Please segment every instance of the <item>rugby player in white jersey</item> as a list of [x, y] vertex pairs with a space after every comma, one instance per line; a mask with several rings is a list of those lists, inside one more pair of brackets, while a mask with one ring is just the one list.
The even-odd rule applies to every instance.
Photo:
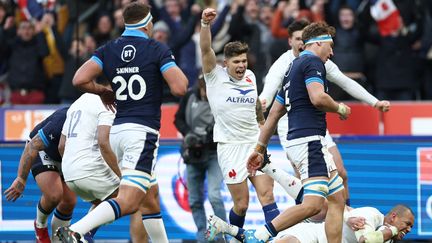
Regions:
[[[206, 84], [208, 100], [215, 119], [214, 134], [214, 141], [218, 143], [217, 151], [219, 164], [225, 181], [233, 199], [234, 205], [229, 214], [230, 223], [242, 227], [244, 223], [246, 213], [249, 203], [249, 191], [247, 181], [248, 177], [254, 186], [263, 209], [266, 221], [273, 220], [279, 213], [273, 194], [273, 181], [268, 175], [258, 172], [257, 176], [250, 176], [246, 168], [246, 164], [249, 154], [253, 151], [260, 132], [258, 121], [263, 122], [264, 118], [262, 114], [261, 105], [258, 99], [255, 76], [252, 71], [247, 69], [247, 54], [248, 48], [246, 44], [239, 42], [230, 42], [224, 46], [224, 60], [225, 68], [216, 64], [216, 57], [211, 45], [210, 23], [217, 17], [214, 9], [208, 8], [203, 11], [202, 15], [200, 37], [200, 46], [202, 54], [203, 72]], [[243, 235], [241, 231], [235, 237], [238, 241], [243, 241]], [[213, 238], [212, 234], [209, 239]]]
[[[349, 207], [345, 208], [343, 229], [342, 230], [342, 243], [362, 243], [366, 242], [375, 243], [389, 243], [397, 240], [402, 240], [406, 234], [410, 232], [414, 224], [414, 215], [409, 207], [402, 205], [396, 205], [384, 216], [378, 209], [371, 207], [362, 207], [354, 209]], [[325, 226], [324, 222], [303, 222], [280, 232], [271, 242], [278, 243], [328, 243], [325, 232]], [[231, 225], [214, 215], [210, 216], [209, 221], [218, 226], [218, 232], [225, 233], [234, 236], [240, 230], [237, 226]]]
[[[95, 207], [101, 202], [117, 195], [121, 174], [117, 159], [110, 146], [109, 137], [110, 130], [116, 115], [111, 111], [106, 109], [99, 96], [91, 93], [85, 93], [70, 106], [67, 112], [66, 120], [63, 126], [61, 138], [59, 144], [59, 151], [62, 156], [62, 168], [65, 181], [69, 188], [73, 191], [85, 201], [92, 203]], [[160, 209], [144, 215], [138, 212], [131, 216], [131, 236], [134, 241], [141, 242], [146, 238], [142, 218], [151, 214], [160, 213]], [[85, 235], [86, 240], [94, 235], [94, 231], [89, 235]], [[155, 192], [149, 194], [146, 198], [158, 198], [153, 196], [147, 197]], [[150, 191], [157, 191], [156, 187]]]
[[[289, 38], [288, 37], [289, 44], [292, 48], [283, 54], [274, 62], [266, 76], [263, 90], [259, 96], [261, 102], [265, 109], [269, 107], [277, 92], [281, 87], [285, 74], [290, 64], [299, 54], [303, 48], [302, 34], [304, 29], [309, 23], [303, 19], [292, 23], [288, 28]], [[381, 101], [376, 98], [355, 81], [343, 74], [334, 62], [328, 60], [325, 64], [325, 68], [327, 73], [326, 77], [328, 81], [334, 83], [343, 89], [349, 94], [355, 98], [372, 106], [380, 111], [385, 112], [390, 109], [390, 102], [385, 100]], [[341, 155], [335, 143], [327, 130], [326, 138], [329, 151], [332, 155], [338, 170], [338, 174], [344, 180], [345, 196], [347, 205], [350, 205], [347, 178], [347, 173], [344, 167]], [[287, 147], [288, 119], [286, 114], [279, 121], [277, 126], [280, 142], [285, 151]], [[264, 172], [269, 173], [271, 170], [263, 168]], [[296, 191], [300, 190], [292, 188]]]
[[[354, 209], [350, 208], [344, 212], [344, 221], [342, 233], [342, 243], [363, 243], [365, 242], [376, 243], [390, 242], [402, 240], [405, 235], [411, 231], [414, 223], [414, 215], [411, 209], [403, 205], [395, 205], [385, 216], [375, 208], [371, 207], [362, 207]], [[327, 243], [324, 227], [324, 223], [301, 223], [279, 233], [274, 242], [277, 243]]]

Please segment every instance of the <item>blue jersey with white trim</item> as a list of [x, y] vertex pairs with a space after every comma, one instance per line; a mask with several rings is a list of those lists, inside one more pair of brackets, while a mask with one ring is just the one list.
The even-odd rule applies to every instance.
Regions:
[[111, 81], [111, 85], [116, 97], [117, 109], [116, 117], [114, 121], [114, 125], [126, 123], [134, 123], [144, 125], [159, 131], [160, 125], [161, 109], [163, 85], [163, 78], [162, 73], [176, 65], [171, 51], [167, 46], [156, 41], [148, 38], [146, 34], [138, 30], [125, 30], [122, 36], [112, 41], [97, 49], [92, 58], [92, 60], [99, 64], [103, 70], [104, 75]]
[[58, 148], [59, 143], [61, 135], [62, 128], [66, 118], [68, 107], [66, 107], [57, 110], [52, 114], [33, 128], [33, 129], [30, 133], [30, 138], [32, 138], [38, 134], [45, 146], [44, 151], [49, 157], [55, 161], [60, 162], [62, 159], [59, 153]]
[[327, 93], [327, 88], [326, 72], [324, 64], [319, 57], [308, 51], [304, 51], [291, 63], [289, 68], [285, 75], [282, 88], [275, 99], [286, 107], [288, 114], [288, 123], [289, 127], [287, 137], [288, 140], [315, 135], [325, 136], [326, 132], [326, 113], [316, 108], [311, 102], [306, 86], [312, 82], [317, 82], [324, 85], [324, 89]]

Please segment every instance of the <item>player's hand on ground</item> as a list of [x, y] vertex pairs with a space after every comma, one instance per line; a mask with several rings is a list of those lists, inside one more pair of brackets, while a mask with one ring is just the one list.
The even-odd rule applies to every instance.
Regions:
[[337, 112], [339, 114], [339, 118], [342, 120], [346, 120], [349, 116], [351, 113], [351, 108], [343, 103], [339, 103], [338, 109]]
[[100, 96], [102, 101], [107, 109], [112, 111], [114, 114], [116, 110], [115, 97], [114, 93], [111, 88], [106, 88], [98, 95]]
[[203, 11], [202, 16], [202, 21], [207, 24], [208, 24], [213, 21], [216, 17], [217, 13], [215, 9], [211, 8], [207, 8]]
[[22, 197], [22, 194], [25, 188], [25, 182], [24, 180], [20, 178], [16, 178], [10, 187], [6, 190], [5, 190], [4, 194], [7, 200], [10, 201], [14, 202], [15, 201], [19, 198]]
[[352, 217], [348, 218], [347, 222], [346, 222], [349, 227], [354, 231], [361, 230], [359, 229], [364, 229], [365, 221], [366, 219], [362, 217]]
[[380, 111], [382, 112], [386, 112], [390, 110], [390, 106], [391, 106], [390, 102], [386, 100], [381, 100], [376, 103], [374, 107]]
[[257, 170], [261, 168], [262, 164], [262, 163], [264, 159], [263, 155], [259, 153], [254, 151], [249, 157], [247, 163], [247, 169], [249, 173], [253, 176], [255, 176]]

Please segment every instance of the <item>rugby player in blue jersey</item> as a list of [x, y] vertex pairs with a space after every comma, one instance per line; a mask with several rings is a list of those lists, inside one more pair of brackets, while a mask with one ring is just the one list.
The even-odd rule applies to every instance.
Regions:
[[29, 135], [30, 139], [27, 143], [21, 156], [18, 168], [18, 175], [10, 187], [5, 192], [6, 199], [10, 201], [14, 201], [21, 197], [24, 190], [30, 169], [42, 194], [37, 207], [36, 218], [34, 224], [37, 243], [47, 243], [51, 242], [48, 231], [47, 224], [47, 220], [50, 214], [54, 211], [51, 223], [52, 233], [59, 227], [69, 225], [76, 202], [76, 196], [67, 186], [62, 178], [61, 171], [61, 156], [58, 149], [62, 128], [66, 118], [67, 108], [61, 108], [33, 128]]
[[[132, 2], [125, 7], [123, 11], [125, 30], [120, 37], [97, 49], [93, 56], [78, 70], [73, 80], [74, 85], [84, 91], [100, 95], [106, 106], [112, 109], [116, 106], [117, 111], [110, 135], [111, 146], [119, 161], [122, 173], [118, 197], [103, 202], [82, 219], [69, 227], [60, 228], [58, 233], [63, 242], [80, 242], [83, 235], [96, 227], [113, 221], [125, 215], [135, 213], [142, 204], [146, 204], [145, 196], [155, 180], [153, 166], [156, 159], [159, 142], [159, 135], [163, 82], [166, 81], [173, 95], [178, 96], [184, 95], [187, 89], [188, 81], [182, 71], [177, 67], [172, 54], [168, 47], [150, 38], [152, 34], [153, 24], [149, 6], [139, 2]], [[102, 74], [111, 81], [112, 90], [96, 83], [95, 79]], [[151, 223], [153, 227], [158, 226], [163, 230], [163, 222], [159, 213]], [[161, 236], [155, 242], [169, 242], [165, 237]], [[149, 234], [146, 221], [143, 221]]]
[[257, 230], [245, 230], [245, 242], [265, 242], [271, 237], [276, 236], [279, 231], [290, 227], [305, 219], [317, 214], [321, 209], [323, 202], [327, 197], [328, 203], [328, 210], [325, 221], [325, 229], [328, 242], [341, 242], [342, 223], [344, 206], [343, 181], [338, 175], [333, 159], [328, 151], [326, 141], [324, 137], [326, 133], [326, 112], [338, 113], [341, 119], [347, 119], [350, 114], [350, 108], [342, 103], [335, 102], [327, 93], [326, 69], [323, 64], [332, 56], [332, 36], [335, 32], [334, 28], [322, 23], [313, 23], [305, 28], [302, 35], [305, 50], [293, 61], [285, 75], [284, 81], [262, 130], [255, 151], [250, 157], [248, 163], [248, 170], [253, 174], [261, 167], [267, 144], [276, 127], [279, 118], [288, 112], [289, 127], [288, 134], [288, 145], [287, 149], [289, 158], [299, 172], [304, 188], [303, 202], [287, 209], [277, 217]]

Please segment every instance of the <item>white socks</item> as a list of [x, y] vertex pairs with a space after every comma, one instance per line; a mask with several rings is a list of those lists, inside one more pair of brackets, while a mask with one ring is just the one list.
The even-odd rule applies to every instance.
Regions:
[[268, 175], [281, 185], [284, 189], [293, 199], [297, 199], [298, 195], [301, 190], [303, 186], [300, 179], [297, 178], [291, 175], [282, 169], [281, 169], [274, 167], [273, 163], [268, 163], [262, 170], [264, 173]]
[[148, 235], [152, 242], [156, 243], [167, 243], [169, 242], [167, 236], [162, 218], [151, 218], [143, 220], [143, 223]]

